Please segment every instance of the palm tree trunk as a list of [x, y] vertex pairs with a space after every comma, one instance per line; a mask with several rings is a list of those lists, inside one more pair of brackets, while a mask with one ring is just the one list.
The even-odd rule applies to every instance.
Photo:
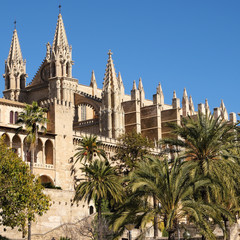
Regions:
[[[30, 166], [30, 170], [31, 174], [33, 174], [33, 170], [34, 158], [34, 151], [35, 153], [34, 149], [35, 150], [33, 146], [31, 149], [31, 157]], [[32, 220], [28, 219], [28, 240], [31, 240], [31, 221]]]
[[[158, 236], [158, 218], [157, 214], [155, 214], [154, 219], [154, 238], [155, 240]], [[155, 210], [157, 207], [157, 201], [155, 195], [153, 195], [153, 204]]]
[[102, 218], [101, 207], [101, 202], [102, 202], [100, 198], [98, 201], [98, 238], [99, 240], [103, 240], [102, 235], [102, 220], [101, 222]]

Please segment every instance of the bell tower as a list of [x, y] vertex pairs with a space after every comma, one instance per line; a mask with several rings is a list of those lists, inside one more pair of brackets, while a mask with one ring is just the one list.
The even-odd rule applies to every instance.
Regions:
[[26, 60], [23, 60], [21, 49], [16, 28], [16, 20], [15, 22], [15, 30], [14, 28], [9, 54], [7, 60], [5, 60], [5, 72], [3, 76], [5, 79], [5, 89], [3, 92], [5, 100], [6, 99], [12, 100], [15, 101], [25, 101], [25, 90], [27, 74], [26, 73]]

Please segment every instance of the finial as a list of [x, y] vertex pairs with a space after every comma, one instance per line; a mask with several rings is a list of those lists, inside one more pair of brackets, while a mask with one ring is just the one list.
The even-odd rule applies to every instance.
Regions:
[[176, 91], [174, 89], [173, 94], [173, 98], [176, 98]]
[[109, 58], [111, 58], [111, 56], [113, 53], [112, 54], [111, 50], [108, 51]]
[[59, 14], [61, 14], [61, 7], [62, 7], [60, 3], [59, 8]]
[[15, 19], [14, 24], [14, 28], [16, 31], [16, 26], [17, 22]]

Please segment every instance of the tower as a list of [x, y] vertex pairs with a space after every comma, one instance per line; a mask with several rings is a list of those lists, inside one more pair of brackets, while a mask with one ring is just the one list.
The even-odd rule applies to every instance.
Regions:
[[7, 59], [5, 62], [5, 72], [3, 76], [5, 79], [5, 90], [3, 91], [4, 95], [4, 98], [17, 101], [24, 101], [25, 89], [27, 75], [26, 72], [26, 60], [23, 60], [22, 54], [21, 50], [18, 36], [16, 28], [14, 29], [9, 54]]
[[123, 88], [121, 80], [121, 75], [117, 78], [112, 58], [112, 53], [110, 49], [108, 53], [109, 56], [106, 69], [105, 74], [102, 93], [102, 104], [100, 112], [100, 128], [101, 134], [110, 138], [116, 138], [123, 134], [124, 130], [124, 111], [121, 103], [123, 98], [122, 94]]
[[74, 90], [76, 87], [78, 82], [76, 79], [72, 79], [72, 67], [73, 63], [72, 58], [72, 47], [68, 43], [67, 37], [61, 13], [59, 13], [53, 43], [51, 48], [50, 42], [47, 45], [46, 61], [50, 64], [50, 69], [49, 88], [52, 91], [49, 91], [49, 98], [55, 98], [58, 100], [69, 103], [73, 103], [74, 99], [73, 100], [74, 94]]

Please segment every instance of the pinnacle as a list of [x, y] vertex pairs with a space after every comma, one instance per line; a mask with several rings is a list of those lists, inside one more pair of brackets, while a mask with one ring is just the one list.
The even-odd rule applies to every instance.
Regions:
[[175, 89], [173, 92], [173, 98], [177, 98]]
[[221, 101], [221, 106], [220, 106], [222, 110], [226, 109], [225, 105], [222, 99]]
[[133, 82], [133, 86], [132, 90], [137, 90], [136, 83], [135, 79]]
[[22, 55], [19, 41], [17, 31], [18, 30], [14, 29], [13, 34], [13, 35], [10, 48], [9, 54], [7, 60], [7, 61], [11, 62], [12, 61], [19, 61], [17, 62], [21, 61], [22, 63], [23, 59]]
[[143, 90], [142, 78], [140, 77], [139, 79], [138, 90]]
[[92, 72], [90, 85], [92, 87], [97, 84], [96, 81], [96, 79], [95, 74], [93, 69]]
[[183, 98], [187, 97], [187, 93], [186, 88], [184, 88], [183, 97]]
[[123, 86], [123, 82], [120, 71], [118, 74], [118, 82], [120, 87]]
[[163, 94], [162, 88], [160, 82], [159, 83], [157, 89], [157, 93], [159, 94]]
[[112, 88], [112, 87], [114, 88], [119, 87], [118, 82], [117, 76], [115, 70], [115, 69], [111, 55], [112, 55], [112, 53], [110, 49], [108, 53], [109, 56], [106, 68], [104, 80], [103, 87], [103, 89], [110, 88], [108, 87]]
[[57, 24], [54, 37], [52, 48], [55, 53], [58, 51], [58, 48], [62, 49], [60, 50], [68, 49], [69, 47], [68, 42], [64, 25], [61, 13], [59, 13], [58, 18]]

